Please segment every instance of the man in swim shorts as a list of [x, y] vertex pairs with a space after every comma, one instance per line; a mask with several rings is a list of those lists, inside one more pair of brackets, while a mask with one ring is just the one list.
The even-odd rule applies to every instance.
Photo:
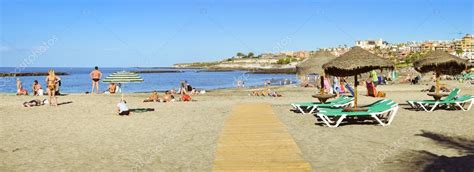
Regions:
[[92, 81], [92, 89], [91, 93], [94, 93], [94, 88], [96, 89], [96, 93], [99, 94], [99, 82], [102, 76], [102, 74], [99, 70], [97, 66], [95, 68], [90, 74]]

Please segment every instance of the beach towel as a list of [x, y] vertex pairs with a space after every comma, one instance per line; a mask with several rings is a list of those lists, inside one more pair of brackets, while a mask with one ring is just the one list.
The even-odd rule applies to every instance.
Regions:
[[368, 96], [376, 97], [377, 96], [377, 92], [375, 86], [373, 82], [366, 82], [367, 93], [367, 97]]
[[352, 96], [355, 96], [353, 88], [347, 83], [346, 83], [345, 87], [346, 87], [349, 92], [350, 92]]
[[131, 109], [128, 111], [136, 113], [141, 113], [155, 111], [155, 109], [153, 108], [134, 108], [136, 109]]
[[189, 94], [184, 94], [181, 99], [182, 101], [186, 102], [187, 101], [191, 101], [191, 96], [187, 95]]

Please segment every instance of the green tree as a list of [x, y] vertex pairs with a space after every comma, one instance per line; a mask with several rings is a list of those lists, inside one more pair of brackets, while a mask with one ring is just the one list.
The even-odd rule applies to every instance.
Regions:
[[462, 49], [459, 49], [455, 50], [455, 51], [458, 56], [462, 54], [464, 51]]
[[245, 56], [243, 53], [239, 52], [235, 55], [238, 56], [242, 57]]
[[249, 58], [253, 58], [254, 57], [254, 53], [253, 52], [249, 52], [247, 56]]

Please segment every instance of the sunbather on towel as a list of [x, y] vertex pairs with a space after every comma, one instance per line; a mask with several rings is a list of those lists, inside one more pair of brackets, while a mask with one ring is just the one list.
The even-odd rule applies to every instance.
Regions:
[[271, 90], [269, 90], [269, 92], [268, 96], [275, 97], [281, 97], [283, 96], [275, 91]]
[[146, 99], [142, 102], [160, 102], [159, 96], [157, 91], [155, 91], [157, 90], [153, 91], [151, 95]]
[[26, 107], [40, 106], [44, 105], [47, 100], [45, 99], [42, 101], [38, 99], [34, 99], [36, 100], [33, 100], [26, 102], [23, 103], [23, 106]]

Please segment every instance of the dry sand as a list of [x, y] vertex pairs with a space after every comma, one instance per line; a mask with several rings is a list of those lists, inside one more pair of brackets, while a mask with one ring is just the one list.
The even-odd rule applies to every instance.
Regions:
[[[315, 116], [297, 114], [290, 111], [289, 103], [299, 101], [312, 101], [311, 95], [316, 91], [312, 88], [283, 87], [275, 88], [285, 97], [277, 98], [248, 96], [250, 90], [220, 90], [193, 97], [196, 101], [185, 103], [141, 103], [147, 94], [127, 94], [126, 98], [130, 108], [155, 108], [156, 112], [135, 113], [130, 116], [120, 116], [114, 115], [115, 106], [121, 96], [101, 95], [70, 95], [58, 97], [60, 102], [72, 101], [72, 103], [54, 107], [45, 106], [30, 108], [21, 107], [21, 103], [35, 98], [28, 96], [18, 96], [0, 95], [0, 160], [0, 171], [62, 170], [83, 171], [100, 170], [123, 171], [211, 171], [218, 139], [225, 120], [233, 106], [242, 102], [270, 102], [279, 119], [283, 122], [302, 151], [302, 155], [312, 166], [314, 171], [413, 171], [438, 169], [444, 166], [448, 172], [461, 163], [464, 172], [474, 165], [474, 107], [470, 112], [441, 110], [430, 113], [408, 110], [405, 99], [428, 99], [425, 93], [419, 91], [428, 87], [424, 85], [390, 85], [377, 88], [386, 92], [388, 97], [402, 105], [391, 126], [383, 127], [371, 124], [361, 124], [343, 125], [337, 128], [328, 128], [317, 124]], [[474, 94], [474, 87], [454, 82], [447, 82], [451, 86], [459, 86], [462, 90], [461, 94]], [[361, 104], [367, 104], [377, 99], [361, 96], [360, 100]], [[361, 86], [359, 94], [365, 94], [365, 90]]]

